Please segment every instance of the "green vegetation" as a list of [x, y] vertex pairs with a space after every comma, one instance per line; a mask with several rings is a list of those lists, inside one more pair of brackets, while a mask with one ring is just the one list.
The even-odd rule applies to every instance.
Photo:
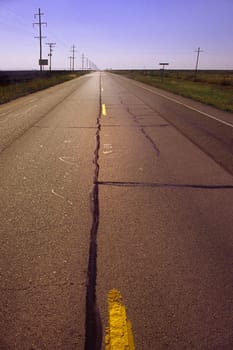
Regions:
[[193, 71], [171, 70], [165, 70], [163, 80], [162, 75], [160, 70], [123, 70], [121, 71], [111, 71], [111, 72], [124, 75], [129, 78], [166, 90], [201, 102], [218, 108], [222, 110], [233, 112], [233, 71], [199, 71], [196, 76], [195, 76]]
[[31, 76], [27, 77], [27, 72], [20, 81], [16, 82], [12, 81], [0, 81], [0, 104], [5, 103], [9, 101], [29, 94], [64, 82], [76, 78], [85, 73], [83, 72], [74, 73], [68, 72], [60, 72], [44, 73], [44, 71], [40, 77], [35, 77]]

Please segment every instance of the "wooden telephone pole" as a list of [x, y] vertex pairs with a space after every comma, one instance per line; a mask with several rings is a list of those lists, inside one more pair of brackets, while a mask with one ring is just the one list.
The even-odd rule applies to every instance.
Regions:
[[39, 60], [40, 70], [41, 71], [43, 70], [43, 66], [45, 62], [43, 62], [42, 55], [42, 39], [47, 38], [44, 36], [42, 36], [42, 25], [47, 25], [47, 23], [41, 21], [41, 16], [45, 15], [42, 13], [41, 12], [40, 7], [39, 10], [38, 14], [34, 14], [34, 18], [37, 18], [37, 15], [39, 21], [35, 23], [33, 23], [33, 26], [38, 25], [39, 27], [39, 36], [34, 38], [38, 38], [40, 43], [40, 56]]

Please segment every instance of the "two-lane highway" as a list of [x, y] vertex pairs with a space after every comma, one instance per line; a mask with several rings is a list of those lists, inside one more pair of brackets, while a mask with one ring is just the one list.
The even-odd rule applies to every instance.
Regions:
[[38, 350], [43, 349], [122, 350], [124, 342], [129, 341], [130, 350], [134, 347], [122, 320], [117, 319], [119, 310], [124, 310], [116, 300], [121, 292], [128, 318], [131, 322], [135, 348], [139, 350], [158, 349], [233, 349], [233, 277], [232, 273], [233, 249], [233, 188], [232, 163], [233, 115], [212, 108], [112, 74], [96, 72], [10, 103], [0, 107], [0, 209], [1, 213], [0, 236], [0, 349]]

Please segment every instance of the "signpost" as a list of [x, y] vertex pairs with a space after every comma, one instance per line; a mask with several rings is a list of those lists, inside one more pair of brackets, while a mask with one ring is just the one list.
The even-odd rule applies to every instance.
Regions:
[[166, 62], [165, 63], [163, 62], [158, 64], [162, 66], [161, 73], [161, 82], [163, 82], [164, 78], [165, 65], [166, 66], [168, 66], [170, 64]]
[[42, 67], [48, 65], [48, 59], [39, 59], [39, 63], [40, 67]]

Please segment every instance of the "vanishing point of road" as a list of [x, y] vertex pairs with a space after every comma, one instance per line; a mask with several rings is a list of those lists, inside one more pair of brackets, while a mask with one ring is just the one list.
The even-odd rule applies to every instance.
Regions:
[[[121, 350], [125, 349], [150, 350], [229, 350], [233, 348], [233, 115], [137, 82], [107, 72], [95, 72], [0, 106], [0, 350]], [[114, 346], [114, 341], [120, 341], [131, 328], [133, 338], [127, 346]], [[116, 330], [114, 318], [119, 310], [126, 313]]]

